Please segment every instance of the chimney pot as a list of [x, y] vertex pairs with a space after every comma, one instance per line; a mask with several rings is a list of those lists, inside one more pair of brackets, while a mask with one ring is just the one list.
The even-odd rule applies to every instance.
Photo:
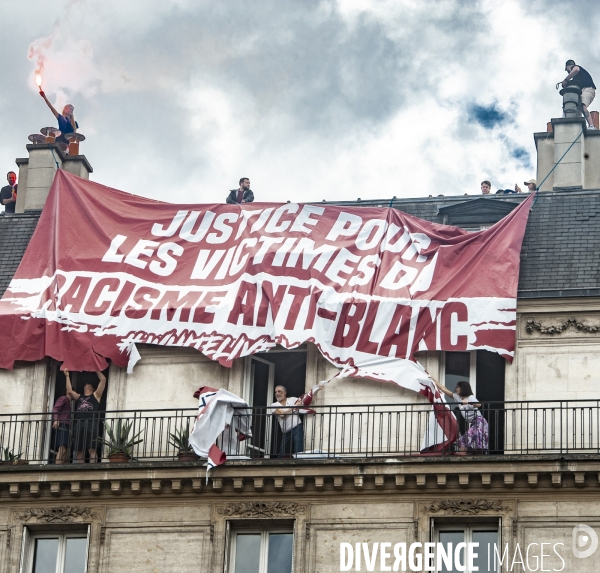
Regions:
[[84, 135], [80, 133], [70, 133], [63, 136], [69, 141], [68, 152], [69, 155], [79, 155], [79, 142], [83, 141], [86, 139]]
[[568, 118], [572, 117], [575, 118], [580, 117], [581, 89], [578, 85], [571, 85], [564, 88], [559, 92], [563, 97], [563, 117]]
[[45, 137], [45, 143], [55, 143], [56, 137], [61, 136], [61, 131], [54, 127], [43, 127], [40, 131]]

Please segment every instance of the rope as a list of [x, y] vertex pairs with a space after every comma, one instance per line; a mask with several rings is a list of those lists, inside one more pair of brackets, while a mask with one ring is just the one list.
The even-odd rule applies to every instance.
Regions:
[[544, 178], [540, 184], [536, 188], [536, 195], [533, 203], [530, 210], [533, 210], [538, 198], [539, 190], [543, 184], [553, 172], [560, 163], [564, 158], [573, 146], [583, 134], [584, 130], [582, 129], [581, 133], [577, 136], [575, 140], [571, 143], [569, 147]]
[[48, 144], [48, 148], [50, 149], [53, 156], [54, 161], [56, 165], [56, 170], [59, 170], [60, 168], [53, 149], [51, 144]]

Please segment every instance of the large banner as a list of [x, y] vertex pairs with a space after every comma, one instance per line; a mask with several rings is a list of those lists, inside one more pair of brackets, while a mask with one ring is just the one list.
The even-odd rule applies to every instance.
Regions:
[[71, 370], [103, 370], [108, 360], [131, 369], [139, 357], [135, 343], [192, 347], [228, 367], [234, 359], [281, 345], [290, 349], [310, 340], [346, 376], [365, 376], [394, 383], [426, 394], [431, 388], [426, 374], [411, 358], [417, 350], [465, 351], [484, 348], [511, 359], [514, 351], [517, 288], [521, 247], [532, 196], [490, 229], [472, 233], [418, 219], [394, 209], [272, 203], [175, 205], [138, 197], [58, 171], [38, 225], [20, 266], [0, 303], [0, 324], [4, 337], [0, 350], [0, 368], [12, 368], [15, 360], [35, 361], [49, 355]]

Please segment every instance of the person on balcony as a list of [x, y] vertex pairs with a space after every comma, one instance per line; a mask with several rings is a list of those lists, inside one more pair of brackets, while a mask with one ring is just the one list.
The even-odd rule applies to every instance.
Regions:
[[55, 464], [63, 464], [67, 462], [67, 452], [69, 445], [69, 435], [71, 419], [71, 400], [68, 395], [63, 395], [57, 399], [52, 410], [53, 414], [53, 428], [55, 432], [53, 445], [56, 453]]
[[457, 444], [461, 451], [479, 452], [488, 450], [489, 446], [489, 430], [488, 423], [479, 410], [482, 406], [474, 395], [469, 382], [465, 381], [458, 381], [454, 392], [452, 392], [447, 388], [436, 380], [432, 378], [438, 389], [447, 396], [451, 397], [458, 403], [461, 414], [468, 426], [468, 430], [458, 439]]
[[75, 410], [74, 441], [74, 448], [76, 452], [76, 463], [85, 463], [86, 449], [89, 454], [89, 459], [90, 463], [97, 463], [97, 444], [99, 432], [99, 419], [100, 401], [106, 386], [106, 378], [102, 372], [96, 371], [99, 381], [96, 387], [90, 382], [84, 384], [83, 395], [73, 391], [68, 370], [66, 368], [65, 371], [67, 394], [71, 399], [76, 401]]
[[302, 400], [295, 397], [287, 397], [287, 389], [280, 385], [275, 388], [275, 397], [277, 401], [270, 406], [276, 409], [272, 412], [277, 418], [283, 434], [283, 438], [279, 450], [279, 457], [288, 457], [292, 454], [298, 453], [303, 451], [304, 437], [304, 431], [301, 419], [297, 409], [289, 406], [295, 406], [302, 405]]

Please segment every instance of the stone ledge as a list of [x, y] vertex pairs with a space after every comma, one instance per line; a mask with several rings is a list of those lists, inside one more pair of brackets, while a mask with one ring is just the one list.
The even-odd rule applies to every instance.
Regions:
[[229, 494], [253, 496], [257, 494], [284, 495], [300, 491], [315, 495], [346, 495], [351, 492], [378, 493], [400, 490], [407, 491], [476, 491], [529, 490], [533, 488], [555, 493], [557, 487], [572, 491], [596, 488], [600, 485], [600, 460], [588, 460], [563, 462], [507, 464], [502, 467], [472, 463], [451, 467], [421, 465], [415, 467], [385, 466], [367, 467], [363, 465], [324, 467], [319, 472], [311, 468], [284, 468], [275, 474], [272, 468], [222, 467], [212, 471], [206, 485], [206, 475], [202, 468], [176, 468], [148, 471], [109, 472], [90, 469], [86, 476], [79, 472], [57, 472], [50, 476], [30, 471], [17, 474], [11, 472], [0, 476], [0, 498], [42, 499], [99, 496], [103, 497], [119, 495], [216, 495]]

